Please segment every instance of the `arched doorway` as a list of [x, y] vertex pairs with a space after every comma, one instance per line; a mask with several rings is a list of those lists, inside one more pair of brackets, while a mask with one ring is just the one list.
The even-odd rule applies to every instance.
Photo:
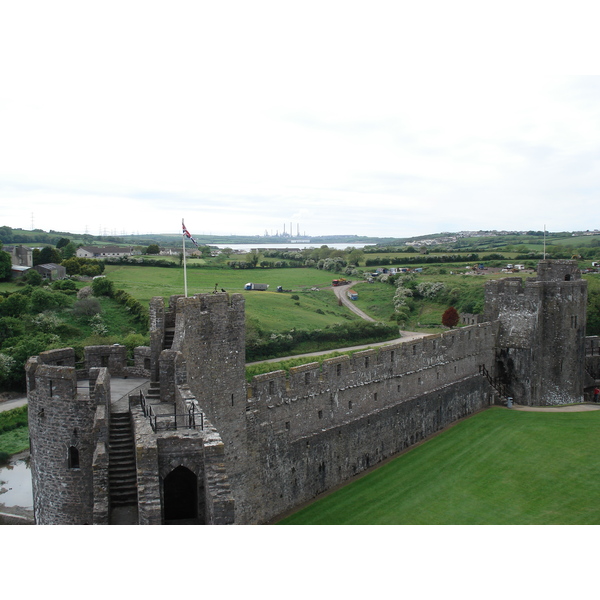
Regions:
[[165, 523], [199, 523], [198, 506], [198, 480], [196, 475], [191, 471], [185, 467], [179, 466], [168, 474], [163, 482], [164, 516]]

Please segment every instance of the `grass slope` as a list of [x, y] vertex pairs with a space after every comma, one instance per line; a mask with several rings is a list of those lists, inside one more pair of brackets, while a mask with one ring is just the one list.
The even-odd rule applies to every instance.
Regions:
[[452, 428], [283, 520], [281, 524], [600, 524], [600, 411], [575, 413], [523, 412], [492, 408], [457, 424]]

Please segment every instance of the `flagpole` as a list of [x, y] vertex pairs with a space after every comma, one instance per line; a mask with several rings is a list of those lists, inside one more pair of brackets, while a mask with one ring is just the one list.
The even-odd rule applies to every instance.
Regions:
[[546, 225], [544, 225], [544, 233], [543, 242], [544, 240], [543, 249], [544, 247], [543, 254], [543, 259], [546, 260]]
[[[184, 295], [187, 299], [188, 294], [187, 287], [187, 282], [186, 261], [185, 240], [185, 234], [182, 234], [183, 255], [184, 277]], [[182, 218], [182, 220], [182, 226], [184, 222]]]

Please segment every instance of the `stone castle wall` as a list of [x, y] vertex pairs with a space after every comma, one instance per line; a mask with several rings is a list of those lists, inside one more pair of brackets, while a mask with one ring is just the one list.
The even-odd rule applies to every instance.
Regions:
[[254, 510], [241, 522], [256, 523], [267, 522], [328, 490], [351, 479], [358, 474], [435, 433], [456, 420], [474, 413], [493, 404], [494, 391], [483, 376], [473, 375], [455, 383], [432, 390], [427, 394], [405, 399], [396, 405], [381, 406], [338, 425], [316, 429], [304, 436], [293, 437], [288, 430], [269, 427], [262, 419], [258, 410], [248, 413], [248, 445], [256, 454], [256, 464], [261, 466], [254, 472]]
[[444, 427], [456, 419], [479, 410], [493, 402], [495, 392], [480, 373], [480, 364], [490, 369], [494, 359], [493, 344], [495, 325], [487, 323], [432, 336], [418, 341], [390, 346], [326, 360], [321, 367], [315, 363], [291, 369], [289, 377], [282, 371], [256, 376], [250, 385], [246, 425], [250, 455], [255, 457], [249, 468], [254, 478], [253, 491], [247, 502], [249, 510], [238, 516], [242, 522], [264, 522], [308, 500]]

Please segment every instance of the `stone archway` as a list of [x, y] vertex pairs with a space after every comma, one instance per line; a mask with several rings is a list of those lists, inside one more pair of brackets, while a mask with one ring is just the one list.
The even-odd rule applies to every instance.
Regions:
[[165, 523], [183, 523], [190, 524], [194, 523], [198, 524], [204, 522], [199, 514], [198, 491], [198, 478], [194, 473], [184, 466], [178, 466], [166, 476], [163, 482], [163, 514]]

